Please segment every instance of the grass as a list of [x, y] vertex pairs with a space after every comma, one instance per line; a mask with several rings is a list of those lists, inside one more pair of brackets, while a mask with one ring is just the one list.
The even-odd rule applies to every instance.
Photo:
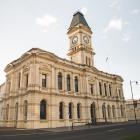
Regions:
[[140, 134], [136, 134], [138, 135], [133, 135], [125, 138], [121, 140], [140, 140]]

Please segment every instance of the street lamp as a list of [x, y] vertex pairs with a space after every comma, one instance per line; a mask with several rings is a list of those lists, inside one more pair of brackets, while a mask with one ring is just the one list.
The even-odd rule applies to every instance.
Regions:
[[137, 125], [137, 120], [135, 108], [136, 107], [134, 103], [134, 100], [132, 87], [132, 83], [136, 83], [134, 84], [138, 85], [138, 81], [131, 81], [130, 79], [130, 84], [132, 97], [133, 104], [134, 110], [135, 121]]

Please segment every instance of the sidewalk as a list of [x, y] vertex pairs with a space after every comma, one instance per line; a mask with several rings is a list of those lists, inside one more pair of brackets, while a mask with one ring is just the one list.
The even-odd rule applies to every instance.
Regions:
[[107, 127], [120, 125], [135, 124], [135, 122], [123, 122], [121, 123], [108, 124], [102, 125], [87, 125], [75, 126], [71, 127], [73, 126], [65, 127], [51, 128], [43, 128], [38, 130], [40, 130], [44, 131], [57, 132], [64, 132], [69, 131], [82, 130], [87, 129], [102, 128]]
[[113, 126], [122, 125], [135, 124], [135, 121], [131, 121], [129, 122], [116, 123], [110, 124], [106, 124], [102, 125], [104, 124], [100, 125], [102, 124], [98, 125], [87, 125], [75, 126], [71, 127], [73, 126], [65, 127], [51, 128], [46, 128], [32, 129], [26, 129], [16, 128], [4, 127], [0, 127], [0, 132], [9, 131], [31, 131], [29, 132], [34, 131], [38, 131], [43, 132], [41, 131], [48, 132], [66, 132], [70, 131], [83, 130], [88, 129], [101, 128]]

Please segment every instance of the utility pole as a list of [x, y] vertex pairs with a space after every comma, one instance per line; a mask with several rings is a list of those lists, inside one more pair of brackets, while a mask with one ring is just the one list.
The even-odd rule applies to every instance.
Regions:
[[133, 91], [132, 87], [132, 83], [136, 83], [137, 86], [138, 82], [136, 81], [131, 81], [130, 79], [130, 83], [131, 91], [132, 99], [134, 111], [135, 121], [137, 125], [137, 120], [135, 108], [134, 102]]

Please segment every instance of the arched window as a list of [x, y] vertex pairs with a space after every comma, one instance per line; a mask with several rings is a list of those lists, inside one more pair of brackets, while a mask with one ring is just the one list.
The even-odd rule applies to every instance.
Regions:
[[28, 103], [26, 99], [24, 102], [24, 121], [27, 121], [27, 117], [28, 109]]
[[46, 101], [44, 100], [43, 99], [40, 103], [40, 119], [46, 119]]
[[78, 77], [76, 75], [75, 80], [75, 92], [78, 92]]
[[111, 109], [110, 105], [107, 106], [108, 117], [110, 120], [111, 116]]
[[80, 119], [81, 117], [81, 104], [79, 102], [77, 105], [77, 118]]
[[69, 103], [69, 119], [72, 119], [73, 117], [73, 103]]
[[100, 81], [99, 83], [99, 90], [101, 96], [102, 94], [102, 86]]
[[124, 110], [122, 105], [120, 106], [121, 116], [124, 117]]
[[9, 104], [7, 104], [6, 111], [6, 119], [8, 122], [9, 116]]
[[107, 87], [105, 82], [104, 84], [105, 96], [107, 96]]
[[18, 118], [18, 103], [16, 103], [15, 108], [15, 119], [17, 122]]
[[116, 117], [115, 108], [114, 104], [112, 107], [112, 112], [113, 118]]
[[62, 73], [60, 71], [58, 74], [58, 89], [61, 90], [62, 90]]
[[102, 110], [103, 120], [104, 118], [106, 122], [106, 111], [105, 102], [102, 106]]
[[96, 118], [96, 112], [95, 103], [92, 103], [90, 107], [90, 111], [91, 117], [92, 120]]
[[70, 75], [67, 75], [67, 91], [70, 91], [71, 90], [70, 79]]
[[59, 107], [59, 119], [64, 119], [64, 103], [62, 102], [60, 102]]
[[111, 97], [112, 94], [111, 85], [109, 83], [109, 91]]

